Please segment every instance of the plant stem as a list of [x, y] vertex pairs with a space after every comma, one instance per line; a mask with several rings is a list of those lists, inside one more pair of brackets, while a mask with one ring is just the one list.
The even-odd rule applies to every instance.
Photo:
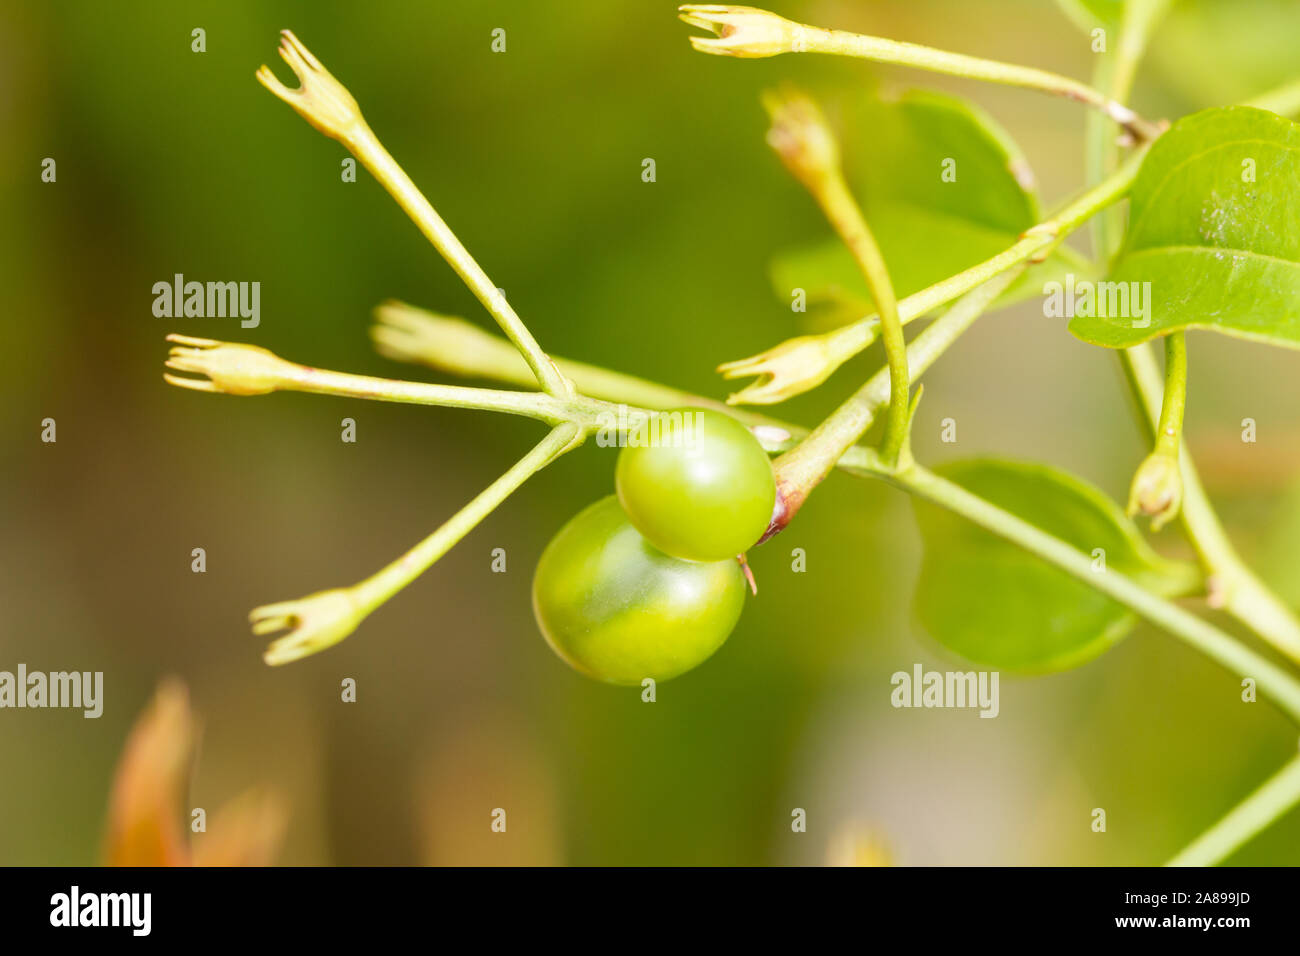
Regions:
[[[1201, 561], [1211, 587], [1210, 604], [1223, 608], [1293, 660], [1300, 661], [1300, 621], [1239, 558], [1209, 500], [1190, 455], [1184, 447], [1180, 455], [1183, 495], [1180, 513], [1185, 530]], [[1115, 100], [1125, 101], [1152, 29], [1169, 6], [1165, 0], [1126, 3], [1115, 63], [1103, 88]], [[1157, 415], [1163, 415], [1164, 405], [1155, 359], [1147, 343], [1117, 351], [1142, 425], [1154, 442], [1164, 429], [1157, 424]], [[1094, 220], [1097, 256], [1106, 262], [1117, 250], [1121, 240], [1122, 214], [1112, 207]], [[1090, 116], [1087, 146], [1092, 175], [1099, 178], [1107, 173], [1115, 157], [1107, 151], [1106, 122]], [[1284, 114], [1300, 111], [1300, 79], [1250, 100], [1246, 104]], [[1099, 75], [1104, 74], [1105, 59], [1099, 65]]]
[[1238, 676], [1254, 678], [1261, 690], [1295, 721], [1300, 722], [1300, 682], [1274, 664], [1237, 642], [1228, 634], [1173, 603], [1151, 593], [1131, 579], [1111, 569], [1096, 571], [1091, 558], [1068, 544], [917, 464], [894, 473], [879, 465], [875, 474], [911, 493], [939, 505], [1016, 544], [1132, 610], [1136, 614], [1193, 647]]
[[[881, 449], [882, 458], [889, 464], [896, 463], [908, 433], [910, 384], [907, 347], [898, 312], [898, 305], [888, 271], [878, 245], [860, 209], [837, 167], [834, 177], [828, 177], [825, 190], [817, 197], [830, 223], [851, 252], [864, 276], [878, 312], [890, 383], [890, 403]], [[856, 443], [860, 431], [840, 451]], [[838, 456], [831, 460], [831, 468]]]
[[[1223, 603], [1226, 588], [1231, 613], [1296, 661], [1300, 646], [1300, 624], [1238, 558], [1208, 499], [1188, 451], [1174, 447], [1174, 454], [1179, 454], [1182, 491], [1181, 517], [1211, 583], [1210, 604]], [[1293, 762], [1171, 861], [1170, 865], [1211, 865], [1221, 860], [1300, 800], [1300, 759]], [[1167, 340], [1166, 387], [1157, 407], [1158, 377], [1153, 356], [1147, 344], [1119, 350], [1118, 355], [1144, 428], [1153, 434], [1157, 447], [1168, 432], [1174, 410], [1170, 385], [1181, 394], [1176, 406], [1180, 425], [1185, 396], [1185, 340], [1175, 343], [1172, 334]], [[1117, 101], [1126, 101], [1152, 29], [1169, 7], [1168, 0], [1132, 0], [1125, 4], [1115, 65], [1104, 59], [1099, 62], [1093, 81]], [[1094, 112], [1087, 120], [1086, 157], [1090, 180], [1100, 180], [1116, 164], [1118, 151], [1106, 120]], [[1122, 243], [1124, 216], [1114, 207], [1104, 211], [1093, 221], [1094, 252], [1103, 263], [1109, 262]], [[1300, 85], [1300, 81], [1264, 95], [1253, 104], [1282, 114], [1300, 109]], [[1182, 383], [1172, 381], [1180, 363]]]
[[[1183, 495], [1181, 519], [1187, 534], [1206, 572], [1211, 606], [1222, 608], [1292, 660], [1300, 663], [1300, 623], [1290, 609], [1250, 570], [1237, 553], [1210, 502], [1190, 454], [1184, 445], [1180, 455]], [[1119, 351], [1123, 367], [1138, 409], [1140, 421], [1150, 436], [1154, 436], [1162, 401], [1161, 377], [1155, 359], [1148, 346], [1142, 345]]]
[[1154, 447], [1155, 452], [1177, 460], [1180, 452], [1187, 388], [1187, 360], [1185, 332], [1177, 331], [1166, 336], [1166, 358], [1164, 387], [1160, 415]]
[[248, 615], [255, 635], [269, 635], [288, 630], [273, 639], [262, 657], [269, 666], [288, 664], [331, 647], [348, 637], [376, 609], [419, 576], [464, 537], [532, 475], [581, 442], [584, 436], [581, 427], [567, 422], [554, 428], [545, 439], [438, 529], [398, 559], [356, 585], [317, 592], [300, 599], [278, 602], [256, 608]]
[[558, 397], [572, 395], [572, 388], [547, 357], [509, 303], [375, 135], [350, 93], [289, 30], [282, 31], [281, 54], [302, 84], [295, 90], [284, 86], [265, 65], [258, 70], [257, 78], [269, 91], [295, 109], [319, 132], [342, 143], [379, 180], [497, 321], [509, 339], [520, 350], [545, 392]]
[[815, 101], [792, 89], [767, 94], [762, 98], [772, 120], [766, 139], [788, 170], [809, 192], [858, 265], [878, 310], [890, 374], [891, 390], [890, 409], [881, 452], [886, 461], [896, 462], [907, 436], [909, 417], [909, 387], [906, 345], [898, 312], [898, 304], [890, 276], [878, 244], [844, 178], [839, 143]]
[[1183, 484], [1180, 459], [1181, 439], [1186, 398], [1187, 365], [1185, 335], [1180, 331], [1166, 335], [1166, 356], [1164, 385], [1159, 420], [1153, 442], [1153, 448], [1135, 471], [1130, 487], [1127, 512], [1130, 516], [1140, 513], [1150, 516], [1152, 530], [1157, 531], [1179, 514], [1183, 497]]
[[[508, 391], [402, 381], [320, 369], [290, 362], [260, 347], [172, 334], [167, 339], [179, 344], [172, 349], [166, 367], [196, 374], [193, 378], [164, 373], [164, 379], [171, 384], [200, 391], [247, 396], [280, 391], [293, 391], [362, 399], [502, 412], [536, 419], [554, 426], [567, 423], [577, 425], [584, 435], [593, 431], [620, 433], [638, 426], [649, 410], [623, 404], [616, 405], [581, 394], [561, 398], [536, 391]], [[528, 385], [533, 383], [519, 355], [506, 341], [496, 340], [519, 366]]]
[[371, 611], [382, 604], [420, 575], [464, 537], [530, 477], [581, 441], [582, 431], [577, 425], [566, 423], [556, 427], [527, 454], [445, 523], [413, 548], [378, 572], [355, 586], [355, 590], [362, 605]]
[[796, 52], [810, 52], [849, 56], [880, 63], [909, 66], [925, 70], [1000, 84], [1032, 89], [1073, 99], [1093, 107], [1124, 127], [1138, 140], [1153, 140], [1160, 130], [1127, 107], [1094, 88], [1077, 80], [1047, 71], [943, 51], [920, 45], [860, 34], [801, 25], [801, 33], [796, 42]]
[[[463, 319], [440, 315], [405, 303], [388, 301], [375, 309], [378, 324], [371, 331], [381, 353], [396, 360], [420, 363], [440, 372], [471, 378], [487, 379], [523, 387], [531, 387], [535, 381], [521, 355], [506, 340]], [[793, 444], [789, 439], [805, 436], [809, 429], [696, 394], [583, 362], [552, 356], [553, 360], [582, 396], [661, 410], [684, 406], [706, 407], [729, 415], [748, 426], [786, 434], [785, 441], [766, 446], [771, 450], [785, 450]]]
[[[168, 341], [178, 342], [167, 363], [170, 368], [197, 373], [207, 379], [165, 375], [165, 380], [174, 385], [205, 391], [239, 395], [258, 395], [276, 391], [291, 391], [410, 404], [429, 405], [501, 412], [533, 418], [554, 425], [572, 422], [585, 430], [618, 425], [620, 408], [582, 395], [559, 397], [536, 391], [509, 391], [403, 381], [326, 370], [291, 362], [259, 347], [170, 334]], [[622, 420], [644, 410], [623, 408]]]
[[1295, 757], [1252, 794], [1172, 859], [1167, 866], [1210, 866], [1219, 863], [1295, 806], [1300, 800], [1300, 757]]
[[[518, 355], [503, 340], [465, 321], [436, 315], [403, 303], [386, 303], [376, 311], [382, 323], [375, 331], [386, 355], [410, 361], [418, 361], [440, 371], [497, 380], [515, 384], [531, 383]], [[559, 357], [554, 360], [584, 396], [611, 402], [631, 402], [656, 410], [686, 405], [712, 408], [731, 416], [752, 428], [769, 451], [790, 452], [811, 432], [807, 428], [628, 375]], [[999, 275], [934, 321], [907, 346], [910, 379], [919, 378], [981, 315], [980, 301], [992, 300], [1026, 268], [1023, 264]], [[853, 409], [854, 425], [864, 432], [874, 423], [876, 413], [891, 401], [891, 373], [888, 367], [881, 369], [845, 404]], [[869, 449], [859, 445], [847, 448], [833, 464], [850, 470], [870, 467]], [[381, 330], [400, 331], [400, 336], [377, 335]], [[786, 437], [777, 439], [770, 436], [783, 431]], [[812, 458], [814, 454], [806, 449], [802, 455]]]
[[[1113, 60], [1105, 56], [1099, 61], [1093, 82], [1113, 101], [1126, 104], [1152, 32], [1168, 11], [1172, 0], [1131, 0], [1124, 4], [1117, 46]], [[1108, 119], [1097, 113], [1091, 113], [1087, 121], [1085, 155], [1089, 181], [1100, 181], [1117, 165], [1119, 152], [1116, 131]], [[1117, 251], [1122, 240], [1124, 214], [1119, 208], [1113, 207], [1096, 218], [1094, 235], [1098, 257], [1104, 264]]]
[[512, 343], [518, 348], [544, 390], [554, 396], [572, 395], [572, 387], [545, 354], [497, 286], [493, 283], [415, 185], [373, 134], [358, 141], [355, 151], [356, 156], [387, 189], [496, 320]]
[[[777, 507], [765, 538], [778, 533], [790, 522], [813, 489], [824, 480], [838, 463], [850, 467], [848, 456], [874, 421], [876, 414], [885, 403], [898, 400], [892, 385], [897, 379], [891, 366], [874, 376], [794, 448], [776, 460], [773, 465], [777, 482]], [[917, 338], [912, 348], [907, 350], [909, 365], [915, 358], [917, 376], [983, 313], [988, 307], [1026, 268], [1023, 264], [1003, 273], [967, 294]], [[896, 449], [893, 457], [880, 455], [885, 467], [891, 470], [899, 465]], [[904, 419], [902, 436], [906, 438], [909, 419]]]
[[[1146, 151], [1145, 147], [1135, 151], [1115, 173], [1065, 206], [1053, 217], [1031, 228], [1014, 244], [1002, 252], [979, 264], [903, 299], [898, 303], [900, 320], [905, 323], [961, 296], [1014, 266], [1044, 257], [1053, 246], [1097, 213], [1126, 195], [1136, 176]], [[848, 358], [870, 345], [874, 338], [874, 317], [844, 327], [832, 334], [836, 341], [836, 351]]]
[[[1170, 6], [1170, 0], [1130, 0], [1124, 4], [1121, 25], [1114, 55], [1101, 55], [1094, 73], [1093, 82], [1112, 102], [1126, 103], [1151, 34]], [[1094, 112], [1087, 116], [1085, 158], [1089, 183], [1101, 181], [1118, 163], [1119, 149], [1113, 121], [1102, 113]], [[1093, 223], [1093, 235], [1097, 258], [1104, 263], [1116, 252], [1122, 239], [1123, 213], [1119, 208], [1113, 207], [1098, 216]]]
[[399, 403], [450, 407], [500, 412], [533, 418], [554, 425], [569, 422], [592, 424], [603, 403], [593, 403], [578, 397], [561, 399], [536, 391], [512, 391], [401, 381], [300, 366], [301, 373], [286, 381], [281, 390]]

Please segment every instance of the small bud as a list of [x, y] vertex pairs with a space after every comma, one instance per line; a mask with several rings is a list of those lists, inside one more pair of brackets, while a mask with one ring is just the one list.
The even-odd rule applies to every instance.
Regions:
[[264, 654], [264, 662], [273, 666], [292, 662], [324, 650], [340, 642], [353, 632], [370, 611], [358, 599], [354, 588], [343, 588], [318, 592], [300, 599], [262, 606], [253, 610], [249, 615], [254, 635], [265, 635], [290, 627], [290, 632], [272, 642]]
[[376, 322], [370, 333], [380, 353], [392, 359], [423, 364], [440, 371], [466, 377], [503, 378], [525, 384], [536, 381], [524, 360], [509, 342], [464, 319], [436, 314], [396, 301], [387, 301], [373, 311]]
[[689, 24], [714, 33], [716, 37], [689, 37], [695, 50], [706, 53], [744, 58], [761, 58], [802, 50], [804, 27], [771, 12], [747, 6], [690, 4], [679, 7], [679, 18]]
[[270, 393], [282, 386], [300, 367], [282, 359], [265, 349], [254, 346], [172, 334], [167, 336], [167, 341], [183, 343], [171, 350], [166, 367], [207, 376], [208, 380], [188, 378], [164, 373], [164, 380], [171, 384], [196, 390], [246, 396]]
[[297, 111], [315, 128], [326, 135], [348, 145], [354, 142], [357, 134], [366, 129], [358, 104], [344, 86], [335, 79], [294, 35], [290, 30], [283, 30], [279, 53], [299, 79], [301, 86], [294, 90], [283, 85], [266, 65], [261, 66], [255, 75], [262, 85]]
[[790, 172], [810, 191], [817, 193], [817, 186], [831, 177], [838, 176], [840, 167], [840, 153], [834, 134], [821, 111], [809, 97], [797, 91], [787, 89], [780, 91], [769, 91], [763, 94], [762, 101], [772, 121], [766, 139]]
[[[827, 379], [847, 358], [836, 346], [837, 339], [833, 333], [796, 337], [754, 356], [720, 365], [717, 370], [727, 379], [758, 376], [757, 380], [727, 399], [728, 404], [776, 404], [815, 388]], [[869, 332], [868, 346], [878, 332], [876, 324]]]
[[1135, 474], [1131, 485], [1128, 510], [1130, 516], [1140, 513], [1152, 517], [1152, 530], [1158, 530], [1179, 514], [1183, 492], [1181, 473], [1178, 460], [1173, 456], [1155, 451], [1145, 459]]

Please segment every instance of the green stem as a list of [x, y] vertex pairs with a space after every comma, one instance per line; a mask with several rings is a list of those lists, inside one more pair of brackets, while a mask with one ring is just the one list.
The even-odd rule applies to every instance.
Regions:
[[[419, 362], [439, 371], [521, 385], [532, 383], [519, 355], [502, 339], [461, 319], [440, 316], [406, 304], [390, 302], [376, 309], [380, 324], [372, 331], [385, 354], [401, 360]], [[629, 402], [656, 410], [689, 405], [712, 408], [735, 418], [753, 429], [769, 452], [791, 452], [811, 431], [807, 428], [639, 378], [564, 358], [554, 360], [584, 396], [611, 402]], [[993, 299], [1016, 280], [1024, 264], [1001, 274], [944, 313], [908, 344], [909, 379], [919, 378], [980, 316], [984, 299]], [[876, 414], [890, 402], [892, 370], [882, 367], [845, 405], [852, 408], [853, 427], [865, 432], [874, 422]], [[865, 469], [872, 462], [867, 446], [849, 446], [832, 464], [847, 469]], [[826, 460], [827, 454], [817, 454], [805, 445], [802, 458]], [[843, 434], [838, 426], [829, 430]]]
[[544, 391], [558, 397], [572, 394], [571, 386], [550, 361], [506, 299], [378, 139], [362, 115], [360, 107], [345, 86], [336, 79], [291, 31], [283, 30], [280, 52], [301, 83], [297, 89], [290, 89], [280, 82], [265, 64], [257, 71], [257, 79], [271, 92], [294, 109], [317, 130], [343, 144], [376, 177], [484, 305], [525, 358]]
[[273, 666], [286, 664], [325, 650], [351, 635], [372, 612], [419, 576], [463, 538], [530, 477], [583, 440], [581, 427], [567, 422], [554, 428], [538, 445], [428, 537], [379, 572], [352, 586], [318, 592], [299, 599], [279, 602], [255, 608], [249, 616], [255, 635], [269, 635], [289, 629], [275, 638], [263, 654], [266, 663]]
[[1179, 458], [1187, 391], [1187, 360], [1185, 332], [1177, 331], [1166, 336], [1166, 359], [1164, 388], [1160, 415], [1154, 449], [1156, 453], [1175, 459]]
[[[1290, 613], [1237, 557], [1202, 487], [1190, 454], [1181, 448], [1182, 520], [1212, 582], [1211, 603], [1222, 603], [1225, 579], [1232, 613], [1296, 660], [1300, 645], [1300, 627]], [[1146, 344], [1117, 352], [1144, 426], [1151, 431], [1157, 448], [1173, 443], [1172, 454], [1179, 455], [1179, 441], [1167, 437], [1180, 432], [1186, 392], [1186, 364], [1184, 335], [1168, 336], [1165, 389], [1157, 407], [1158, 386], [1154, 358]], [[1300, 800], [1300, 761], [1295, 761], [1174, 859], [1170, 865], [1209, 865], [1218, 862]], [[1108, 58], [1099, 62], [1093, 81], [1114, 100], [1126, 101], [1152, 29], [1169, 7], [1168, 0], [1132, 0], [1125, 4], [1118, 50], [1113, 65]], [[1118, 150], [1109, 121], [1095, 113], [1088, 116], [1086, 154], [1090, 181], [1100, 180], [1115, 165]], [[1093, 221], [1095, 251], [1098, 258], [1107, 263], [1122, 243], [1124, 223], [1122, 211], [1112, 206]], [[1262, 96], [1252, 105], [1282, 113], [1300, 110], [1300, 81]]]
[[1183, 850], [1166, 865], [1170, 866], [1210, 866], [1221, 862], [1300, 802], [1300, 756], [1293, 759], [1245, 800]]
[[[774, 461], [778, 506], [768, 533], [769, 537], [783, 529], [792, 519], [813, 489], [838, 465], [856, 467], [866, 451], [856, 444], [874, 422], [880, 407], [897, 399], [891, 384], [897, 380], [891, 366], [876, 374], [794, 448]], [[998, 276], [967, 294], [917, 338], [906, 354], [917, 376], [965, 331], [1020, 274], [1026, 267], [1022, 264]], [[892, 458], [882, 454], [881, 458], [886, 468], [897, 468], [899, 461], [897, 451]], [[904, 420], [903, 435], [906, 439], [908, 421]]]
[[1152, 530], [1157, 531], [1179, 514], [1183, 497], [1183, 483], [1180, 460], [1181, 440], [1186, 397], [1187, 365], [1185, 335], [1180, 331], [1165, 336], [1166, 350], [1165, 376], [1159, 421], [1153, 441], [1153, 448], [1136, 470], [1131, 483], [1127, 509], [1129, 516], [1140, 513], [1150, 516]]
[[527, 454], [445, 523], [413, 548], [378, 572], [355, 586], [360, 603], [369, 610], [376, 608], [414, 580], [454, 546], [530, 477], [545, 467], [580, 441], [582, 433], [578, 425], [562, 424], [555, 428]]
[[801, 25], [796, 42], [795, 51], [851, 56], [873, 62], [914, 67], [924, 70], [1000, 84], [1032, 89], [1069, 98], [1094, 107], [1129, 130], [1138, 139], [1154, 139], [1159, 130], [1128, 108], [1088, 85], [1077, 80], [1047, 71], [939, 50], [920, 45], [860, 34]]
[[497, 286], [493, 283], [411, 180], [372, 133], [356, 141], [354, 154], [385, 187], [496, 320], [507, 336], [524, 357], [537, 380], [548, 394], [558, 396], [572, 395], [572, 387], [548, 358]]
[[[1180, 518], [1211, 583], [1210, 603], [1223, 608], [1293, 660], [1300, 661], [1300, 621], [1243, 562], [1234, 549], [1204, 489], [1190, 454], [1184, 448], [1180, 454], [1183, 495]], [[1115, 100], [1125, 101], [1152, 29], [1168, 7], [1166, 0], [1127, 3], [1114, 65], [1103, 88]], [[1165, 429], [1157, 423], [1157, 415], [1163, 415], [1165, 406], [1155, 359], [1148, 345], [1144, 344], [1117, 351], [1143, 426], [1156, 443]], [[1122, 229], [1122, 214], [1112, 207], [1095, 219], [1097, 255], [1106, 261], [1118, 250]], [[1248, 100], [1246, 104], [1284, 114], [1300, 111], [1300, 79]], [[1106, 122], [1094, 118], [1088, 129], [1088, 156], [1096, 178], [1108, 173]], [[1107, 62], [1099, 64], [1100, 75]]]
[[[1180, 516], [1188, 537], [1197, 553], [1208, 578], [1211, 605], [1222, 608], [1292, 660], [1300, 663], [1300, 623], [1292, 611], [1254, 574], [1237, 553], [1211, 503], [1189, 452], [1184, 446], [1180, 455], [1183, 495]], [[1146, 344], [1119, 351], [1130, 389], [1136, 400], [1140, 421], [1153, 439], [1162, 403], [1161, 377], [1154, 355]]]
[[[1152, 32], [1169, 8], [1171, 0], [1128, 0], [1124, 5], [1118, 40], [1114, 54], [1102, 54], [1093, 75], [1093, 85], [1115, 103], [1126, 103]], [[1112, 120], [1102, 113], [1089, 113], [1086, 123], [1085, 158], [1089, 182], [1099, 182], [1117, 165], [1119, 153], [1116, 128]], [[1122, 239], [1124, 216], [1119, 207], [1113, 207], [1098, 216], [1092, 223], [1096, 257], [1105, 264], [1116, 251]]]
[[1070, 545], [918, 465], [893, 473], [879, 465], [873, 472], [909, 492], [941, 506], [1014, 543], [1111, 598], [1212, 659], [1239, 677], [1255, 678], [1261, 690], [1278, 704], [1292, 719], [1300, 722], [1300, 682], [1265, 658], [1246, 648], [1225, 632], [1167, 600], [1150, 593], [1135, 581], [1109, 568], [1104, 571], [1095, 570], [1091, 558]]
[[[1126, 195], [1137, 174], [1146, 150], [1142, 148], [1135, 151], [1115, 173], [1065, 206], [1053, 217], [1031, 228], [1014, 245], [979, 264], [903, 299], [898, 304], [900, 320], [905, 323], [961, 296], [1014, 266], [1043, 258], [1067, 235], [1099, 212]], [[838, 329], [833, 335], [836, 353], [844, 355], [846, 360], [871, 344], [877, 327], [874, 316]]]
[[[825, 187], [817, 196], [828, 219], [853, 256], [864, 276], [878, 312], [890, 383], [890, 403], [881, 449], [883, 459], [891, 464], [896, 462], [908, 432], [910, 383], [906, 340], [902, 330], [895, 293], [879, 246], [840, 172], [837, 168], [833, 176], [826, 177]], [[841, 453], [858, 440], [858, 433], [840, 449]]]
[[172, 350], [167, 367], [207, 375], [207, 379], [165, 375], [167, 382], [192, 389], [238, 395], [258, 395], [276, 391], [290, 391], [410, 404], [441, 406], [508, 413], [532, 418], [554, 425], [573, 423], [585, 432], [598, 428], [621, 428], [628, 424], [628, 418], [645, 410], [612, 405], [577, 393], [559, 397], [536, 391], [509, 391], [404, 381], [326, 370], [291, 362], [259, 347], [174, 335], [168, 341], [183, 343]]
[[[380, 352], [391, 359], [421, 364], [441, 373], [496, 381], [520, 387], [532, 387], [536, 382], [519, 352], [504, 339], [462, 318], [440, 315], [402, 302], [388, 301], [374, 309], [377, 323], [370, 331]], [[727, 414], [749, 426], [764, 426], [803, 435], [806, 429], [692, 393], [591, 364], [553, 356], [552, 360], [583, 396], [656, 409], [667, 409], [688, 405], [713, 409]]]
[[559, 398], [536, 391], [513, 391], [401, 381], [313, 368], [302, 367], [302, 372], [284, 381], [278, 390], [399, 403], [450, 407], [507, 413], [535, 419], [554, 425], [570, 422], [593, 426], [604, 404], [579, 397]]

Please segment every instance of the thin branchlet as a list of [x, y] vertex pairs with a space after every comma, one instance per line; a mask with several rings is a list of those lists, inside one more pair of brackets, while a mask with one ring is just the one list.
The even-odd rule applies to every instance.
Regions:
[[265, 65], [257, 71], [257, 78], [265, 87], [296, 110], [315, 128], [345, 145], [384, 186], [495, 319], [526, 360], [543, 389], [554, 396], [572, 395], [572, 387], [543, 351], [497, 285], [493, 283], [363, 119], [356, 101], [290, 31], [284, 30], [280, 52], [302, 84], [296, 90], [285, 87]]
[[1119, 124], [1135, 144], [1158, 137], [1163, 127], [1142, 118], [1135, 111], [1083, 82], [1048, 71], [935, 49], [917, 44], [797, 23], [760, 8], [735, 5], [710, 5], [688, 4], [679, 8], [679, 17], [688, 24], [716, 34], [712, 37], [690, 36], [691, 45], [700, 52], [742, 58], [768, 57], [788, 53], [817, 53], [846, 56], [884, 64], [907, 66], [938, 73], [1035, 90], [1077, 101], [1092, 107]]

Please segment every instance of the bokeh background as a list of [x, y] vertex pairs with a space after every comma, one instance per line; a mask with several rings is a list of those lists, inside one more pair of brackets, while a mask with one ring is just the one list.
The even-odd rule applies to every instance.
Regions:
[[[502, 416], [285, 394], [249, 399], [181, 392], [161, 382], [168, 331], [251, 342], [312, 365], [387, 376], [430, 377], [377, 356], [367, 339], [370, 309], [390, 297], [492, 323], [375, 181], [340, 182], [342, 151], [254, 82], [262, 62], [289, 76], [276, 55], [277, 29], [291, 27], [356, 96], [374, 128], [550, 350], [720, 397], [727, 391], [711, 369], [801, 331], [800, 317], [771, 292], [766, 271], [773, 253], [827, 229], [765, 145], [760, 90], [793, 79], [835, 107], [878, 81], [888, 91], [923, 85], [968, 94], [1004, 123], [1030, 156], [1049, 205], [1081, 184], [1083, 108], [1051, 98], [823, 57], [743, 62], [694, 54], [667, 0], [353, 3], [8, 3], [0, 14], [1, 383], [0, 668], [104, 670], [107, 703], [99, 721], [68, 711], [0, 711], [0, 864], [95, 863], [113, 768], [128, 730], [164, 674], [185, 680], [205, 729], [187, 807], [213, 808], [256, 783], [278, 789], [291, 813], [281, 863], [821, 864], [846, 832], [872, 834], [899, 864], [1130, 864], [1162, 862], [1244, 796], [1296, 748], [1295, 731], [1268, 703], [1241, 704], [1236, 680], [1169, 637], [1145, 627], [1098, 660], [1061, 676], [1002, 680], [1000, 717], [890, 708], [893, 671], [955, 666], [914, 621], [910, 604], [920, 551], [909, 502], [881, 484], [834, 476], [784, 535], [750, 555], [761, 588], [729, 642], [705, 667], [659, 688], [658, 703], [578, 677], [551, 654], [532, 623], [531, 568], [550, 534], [585, 504], [612, 491], [613, 455], [591, 444], [535, 478], [439, 564], [334, 650], [281, 669], [266, 668], [244, 618], [252, 606], [362, 579], [437, 526], [541, 436], [535, 424]], [[1055, 462], [1121, 497], [1142, 450], [1112, 356], [1077, 342], [1034, 301], [984, 319], [927, 375], [916, 445], [929, 462], [989, 452]], [[1188, 436], [1242, 551], [1294, 600], [1300, 599], [1300, 441], [1295, 355], [1193, 332]], [[1139, 77], [1137, 106], [1169, 117], [1260, 91], [1294, 70], [1295, 2], [1184, 0]], [[1048, 0], [780, 0], [786, 16], [1089, 76], [1088, 39]], [[261, 327], [244, 331], [234, 319], [156, 319], [151, 285], [178, 272], [199, 280], [261, 281]], [[882, 361], [876, 349], [780, 413], [813, 424]], [[1300, 863], [1300, 816], [1293, 814], [1233, 857], [1239, 863]], [[1244, 416], [1260, 423], [1257, 445], [1237, 439]], [[944, 417], [960, 423], [955, 446], [937, 441]], [[489, 832], [493, 807], [508, 809], [507, 835]], [[339, 702], [342, 678], [358, 681], [358, 703]], [[339, 441], [341, 418], [357, 419], [357, 443]], [[40, 442], [42, 418], [57, 419], [58, 443]], [[1107, 809], [1108, 832], [1091, 832], [1091, 808]], [[57, 183], [40, 182], [42, 158], [57, 159]], [[791, 548], [807, 550], [807, 573], [791, 573]], [[190, 572], [193, 547], [207, 549], [207, 573]], [[192, 28], [207, 30], [207, 53], [190, 52]], [[490, 573], [492, 549], [507, 550], [507, 573]], [[807, 810], [807, 833], [790, 831], [794, 807]], [[657, 182], [641, 182], [644, 157], [656, 159]], [[507, 30], [506, 53], [489, 48], [495, 27]], [[1186, 553], [1172, 532], [1160, 547]]]

